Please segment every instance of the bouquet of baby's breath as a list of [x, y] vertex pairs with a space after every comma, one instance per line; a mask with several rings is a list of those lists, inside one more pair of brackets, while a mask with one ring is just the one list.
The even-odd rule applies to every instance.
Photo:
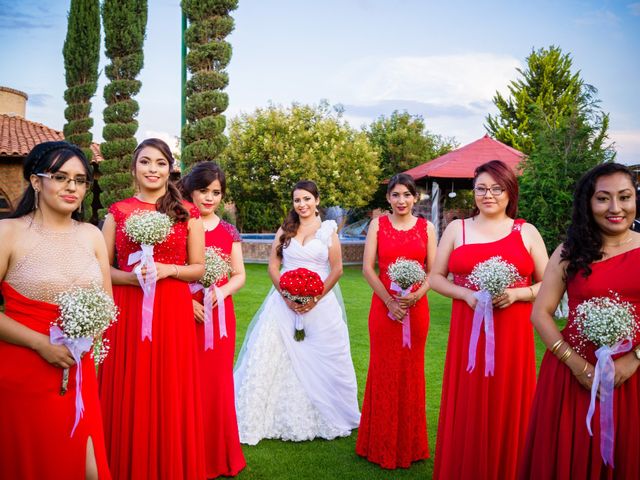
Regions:
[[635, 318], [633, 305], [628, 302], [621, 301], [618, 295], [612, 292], [611, 297], [594, 297], [584, 301], [577, 306], [575, 312], [575, 323], [582, 336], [587, 340], [598, 346], [611, 346], [624, 339], [629, 338], [633, 339], [638, 329]]
[[223, 253], [222, 250], [216, 247], [207, 247], [205, 251], [205, 273], [199, 282], [206, 288], [217, 284], [222, 279], [232, 273], [232, 269], [229, 256]]
[[505, 260], [500, 256], [494, 256], [485, 261], [476, 264], [471, 273], [467, 278], [467, 281], [470, 286], [474, 286], [479, 290], [488, 291], [492, 298], [502, 295], [507, 288], [515, 282], [521, 279], [521, 278], [515, 266]]
[[[58, 343], [66, 345], [74, 353], [73, 348], [83, 348], [78, 357], [85, 351], [84, 346], [88, 345], [89, 349], [97, 337], [98, 341], [93, 345], [94, 351], [94, 361], [99, 364], [107, 355], [109, 348], [108, 343], [100, 337], [108, 327], [117, 321], [118, 309], [113, 300], [101, 287], [94, 285], [89, 287], [74, 287], [57, 295], [55, 301], [59, 309], [59, 316], [56, 321], [52, 323], [52, 329], [61, 334]], [[66, 393], [68, 381], [68, 369], [64, 369], [62, 389], [61, 394]]]
[[125, 221], [125, 234], [134, 242], [143, 245], [154, 245], [165, 240], [170, 233], [173, 223], [170, 217], [163, 213], [155, 211], [136, 211]]
[[387, 272], [390, 279], [404, 290], [408, 289], [416, 284], [421, 284], [426, 279], [426, 273], [422, 265], [418, 262], [414, 260], [410, 260], [400, 257], [388, 267]]

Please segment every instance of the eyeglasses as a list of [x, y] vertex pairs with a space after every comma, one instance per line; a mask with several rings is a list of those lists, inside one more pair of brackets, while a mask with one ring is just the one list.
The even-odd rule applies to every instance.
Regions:
[[479, 187], [474, 187], [474, 191], [476, 196], [484, 197], [489, 192], [494, 196], [500, 196], [505, 190], [505, 189], [499, 186], [493, 186], [490, 188], [483, 187], [481, 186], [477, 186]]
[[67, 175], [63, 173], [37, 173], [36, 175], [40, 177], [52, 179], [55, 182], [62, 185], [68, 186], [71, 182], [75, 183], [77, 187], [83, 187], [88, 188], [92, 182], [83, 176], [78, 176], [74, 178], [71, 178]]

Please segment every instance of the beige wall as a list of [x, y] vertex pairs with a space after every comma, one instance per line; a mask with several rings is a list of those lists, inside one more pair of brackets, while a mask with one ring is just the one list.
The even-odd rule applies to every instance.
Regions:
[[5, 157], [0, 160], [0, 190], [7, 195], [12, 207], [15, 208], [27, 184], [22, 178], [22, 158], [17, 161], [8, 161]]
[[27, 95], [25, 93], [6, 87], [0, 87], [0, 114], [16, 115], [25, 118], [26, 110]]

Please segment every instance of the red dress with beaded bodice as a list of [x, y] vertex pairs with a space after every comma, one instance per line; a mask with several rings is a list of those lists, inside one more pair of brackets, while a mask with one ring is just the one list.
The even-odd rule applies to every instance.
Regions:
[[[424, 352], [429, 323], [429, 310], [427, 296], [422, 297], [410, 310], [411, 348], [403, 347], [402, 334], [402, 324], [389, 318], [387, 309], [383, 301], [374, 292], [369, 316], [370, 360], [355, 453], [387, 469], [408, 468], [412, 462], [430, 457], [427, 433], [425, 401]], [[416, 261], [424, 265], [427, 259], [427, 221], [419, 217], [414, 226], [407, 231], [395, 230], [388, 216], [380, 216], [377, 237], [377, 255], [381, 281], [390, 293], [391, 282], [387, 273], [388, 266], [400, 257]]]
[[[225, 298], [225, 317], [227, 336], [221, 338], [218, 317], [218, 306], [213, 307], [214, 349], [204, 350], [204, 324], [196, 323], [198, 357], [202, 382], [201, 386], [205, 444], [206, 466], [207, 479], [222, 476], [236, 476], [246, 465], [240, 444], [235, 406], [233, 367], [236, 337], [236, 320], [232, 296]], [[230, 257], [233, 243], [241, 241], [240, 235], [234, 226], [221, 219], [217, 226], [211, 230], [205, 232], [205, 247], [216, 247]], [[203, 295], [201, 291], [193, 295], [201, 304]], [[217, 283], [218, 288], [228, 282], [226, 278]]]
[[[114, 285], [114, 299], [121, 311], [119, 320], [107, 333], [112, 347], [99, 372], [100, 393], [104, 422], [105, 437], [111, 471], [115, 479], [147, 479], [188, 480], [205, 478], [204, 449], [199, 372], [196, 349], [196, 339], [191, 294], [187, 282], [170, 277], [157, 281], [152, 326], [152, 340], [141, 340], [141, 307], [143, 295], [140, 286]], [[134, 265], [126, 265], [130, 254], [141, 249], [125, 235], [124, 226], [126, 219], [137, 211], [155, 210], [155, 205], [130, 198], [111, 205], [109, 211], [116, 223], [116, 250], [119, 270], [131, 272]], [[177, 222], [166, 240], [154, 246], [154, 257], [156, 262], [168, 264], [186, 265], [188, 222]], [[199, 211], [192, 205], [184, 202], [192, 217], [199, 217]]]
[[[531, 418], [519, 470], [518, 478], [522, 480], [551, 478], [581, 480], [614, 479], [640, 479], [640, 370], [636, 370], [627, 380], [614, 390], [613, 402], [614, 450], [614, 468], [605, 466], [600, 452], [600, 410], [598, 401], [591, 423], [593, 436], [589, 435], [586, 424], [586, 418], [590, 402], [590, 392], [581, 385], [568, 367], [547, 350], [541, 364], [537, 388], [531, 412]], [[636, 313], [636, 324], [640, 323], [640, 285], [636, 276], [640, 270], [640, 247], [592, 264], [592, 273], [586, 279], [580, 271], [566, 283], [569, 303], [569, 315], [567, 324], [562, 333], [563, 337], [581, 356], [595, 366], [597, 360], [595, 356], [596, 345], [588, 341], [582, 341], [575, 320], [575, 309], [580, 303], [593, 297], [610, 297], [612, 292], [617, 293], [621, 301], [632, 303]], [[640, 345], [640, 327], [632, 341], [634, 349]]]
[[[523, 447], [535, 385], [535, 357], [533, 328], [530, 322], [532, 304], [528, 302], [516, 302], [504, 309], [494, 308], [495, 358], [494, 376], [485, 376], [485, 335], [481, 328], [476, 355], [475, 370], [467, 372], [468, 353], [474, 312], [463, 300], [453, 299], [449, 337], [444, 371], [434, 470], [434, 479], [478, 479], [509, 480], [515, 477], [518, 457]], [[522, 240], [521, 231], [524, 220], [516, 219], [510, 234], [495, 242], [465, 244], [464, 224], [472, 220], [466, 219], [463, 223], [463, 244], [451, 252], [448, 268], [456, 284], [470, 288], [465, 279], [477, 264], [497, 255], [516, 267], [522, 279], [517, 286], [529, 286], [534, 269], [534, 263]]]

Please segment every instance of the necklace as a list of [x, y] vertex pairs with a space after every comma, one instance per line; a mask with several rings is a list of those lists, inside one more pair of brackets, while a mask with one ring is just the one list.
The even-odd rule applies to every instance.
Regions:
[[614, 243], [610, 244], [603, 243], [603, 247], [605, 247], [614, 248], [619, 247], [628, 243], [633, 239], [633, 236], [630, 232], [628, 235], [628, 238], [620, 242], [613, 244]]

